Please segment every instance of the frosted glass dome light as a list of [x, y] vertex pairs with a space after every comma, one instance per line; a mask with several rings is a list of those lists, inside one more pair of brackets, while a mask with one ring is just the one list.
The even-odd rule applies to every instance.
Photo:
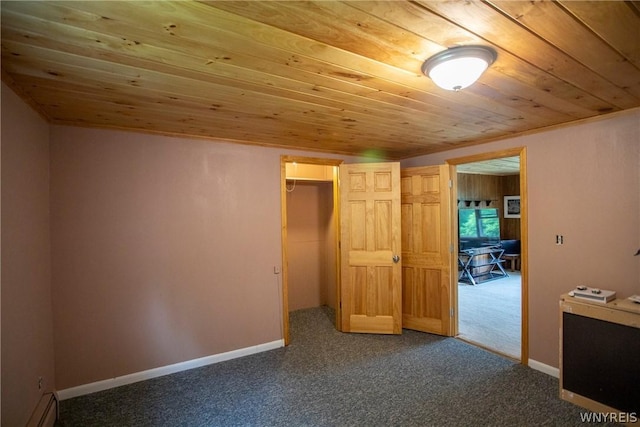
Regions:
[[433, 56], [424, 62], [422, 66], [422, 72], [433, 80], [435, 84], [444, 89], [448, 90], [457, 91], [467, 87], [474, 83], [482, 74], [497, 58], [497, 54], [493, 49], [483, 46], [460, 46], [448, 49]]

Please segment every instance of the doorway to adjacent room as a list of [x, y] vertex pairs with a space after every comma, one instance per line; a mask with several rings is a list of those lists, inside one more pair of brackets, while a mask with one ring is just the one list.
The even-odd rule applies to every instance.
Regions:
[[[458, 227], [454, 242], [459, 259], [457, 295], [457, 337], [527, 364], [528, 357], [526, 254], [526, 176], [525, 149], [518, 148], [497, 153], [490, 153], [448, 161], [456, 166], [456, 182], [454, 186], [457, 196], [457, 208], [454, 213]], [[470, 254], [486, 252], [488, 247], [493, 255], [478, 255], [469, 263]], [[513, 204], [514, 199], [518, 202], [517, 209]], [[468, 211], [477, 214], [469, 216]]]

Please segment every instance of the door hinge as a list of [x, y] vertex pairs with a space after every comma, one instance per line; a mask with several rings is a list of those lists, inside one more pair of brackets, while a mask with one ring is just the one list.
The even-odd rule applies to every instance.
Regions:
[[454, 252], [454, 246], [452, 242], [450, 245], [449, 251], [451, 252], [449, 253], [452, 253]]
[[453, 188], [453, 181], [450, 179], [449, 178], [448, 184], [449, 188]]
[[450, 317], [453, 318], [454, 316], [454, 308], [450, 308]]

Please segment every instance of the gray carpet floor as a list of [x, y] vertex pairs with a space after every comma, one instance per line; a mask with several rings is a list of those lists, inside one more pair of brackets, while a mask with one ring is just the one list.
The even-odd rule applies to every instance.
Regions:
[[476, 343], [519, 360], [521, 355], [521, 277], [519, 271], [514, 272], [508, 271], [509, 277], [503, 278], [482, 283], [474, 286], [464, 283], [458, 284], [458, 307], [459, 337], [468, 341]]
[[391, 336], [341, 333], [335, 330], [332, 311], [326, 307], [293, 312], [291, 316], [291, 344], [286, 347], [63, 401], [59, 426], [579, 426], [585, 410], [558, 399], [558, 383], [556, 379], [459, 340], [405, 330], [401, 336]]

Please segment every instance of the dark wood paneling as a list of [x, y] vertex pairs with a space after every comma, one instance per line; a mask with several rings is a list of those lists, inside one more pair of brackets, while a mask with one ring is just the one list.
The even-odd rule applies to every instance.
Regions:
[[501, 239], [520, 239], [520, 218], [504, 218], [504, 209], [503, 196], [520, 195], [520, 180], [518, 175], [502, 176], [471, 174], [459, 174], [457, 175], [458, 187], [458, 206], [463, 207], [468, 206], [473, 207], [477, 205], [480, 207], [495, 207], [499, 209], [500, 215]]
[[[501, 230], [503, 239], [520, 239], [521, 235], [520, 230], [521, 222], [520, 218], [504, 218], [504, 215], [501, 215]], [[501, 197], [506, 196], [520, 195], [520, 179], [519, 175], [513, 175], [501, 177]], [[503, 208], [504, 210], [504, 203]]]

